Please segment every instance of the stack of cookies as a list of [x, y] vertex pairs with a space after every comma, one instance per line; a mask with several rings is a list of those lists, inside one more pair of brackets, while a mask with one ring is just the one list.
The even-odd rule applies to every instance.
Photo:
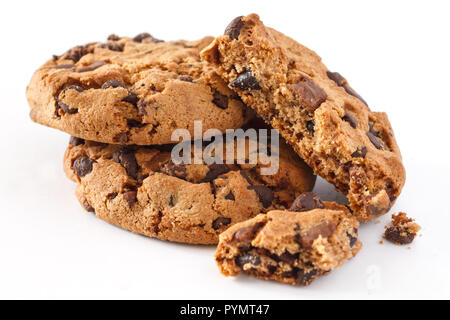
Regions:
[[[360, 222], [367, 222], [387, 212], [400, 194], [405, 178], [400, 153], [386, 114], [371, 111], [366, 103], [340, 74], [328, 70], [315, 53], [275, 30], [264, 26], [256, 14], [234, 19], [226, 29], [224, 35], [217, 38], [206, 37], [197, 41], [161, 41], [146, 33], [130, 38], [111, 35], [106, 41], [74, 47], [60, 56], [55, 56], [38, 69], [26, 90], [33, 121], [68, 133], [71, 137], [64, 158], [64, 170], [69, 179], [77, 183], [76, 196], [85, 210], [108, 222], [133, 232], [164, 240], [196, 244], [217, 244], [216, 261], [224, 275], [244, 273], [288, 283], [306, 285], [319, 276], [337, 268], [361, 249], [357, 231]], [[224, 134], [228, 129], [277, 129], [283, 138], [277, 147], [278, 170], [270, 176], [262, 173], [268, 159], [259, 159], [256, 164], [240, 160], [236, 154], [219, 163], [176, 163], [171, 155], [175, 147], [174, 132], [182, 128], [195, 146], [187, 158], [195, 158], [197, 144], [194, 137]], [[311, 192], [315, 182], [314, 172], [336, 186], [348, 198], [348, 205], [322, 201]], [[261, 147], [258, 142], [247, 149], [246, 159]], [[208, 146], [200, 143], [201, 152]], [[194, 124], [201, 122], [200, 130]]]

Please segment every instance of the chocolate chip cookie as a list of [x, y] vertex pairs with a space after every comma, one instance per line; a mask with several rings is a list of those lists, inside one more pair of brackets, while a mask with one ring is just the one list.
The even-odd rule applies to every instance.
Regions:
[[270, 280], [297, 285], [308, 285], [319, 276], [326, 274], [339, 267], [347, 260], [355, 256], [362, 246], [357, 233], [359, 223], [346, 208], [335, 203], [327, 202], [322, 203], [315, 195], [308, 193], [301, 196], [289, 211], [285, 210], [274, 210], [265, 214], [261, 214], [247, 221], [236, 224], [221, 234], [215, 257], [221, 272], [227, 276], [234, 276], [244, 273], [266, 280]]
[[147, 34], [141, 34], [133, 38], [110, 36], [106, 42], [74, 47], [60, 56], [56, 56], [39, 68], [33, 76], [27, 90], [27, 95], [31, 110], [30, 114], [33, 121], [64, 131], [74, 136], [105, 143], [146, 145], [172, 143], [171, 136], [174, 129], [180, 128], [187, 129], [193, 135], [194, 120], [202, 120], [203, 132], [211, 128], [222, 130], [241, 127], [251, 115], [238, 96], [227, 87], [221, 78], [204, 63], [200, 61], [199, 52], [213, 40], [210, 36], [197, 41], [187, 41], [165, 42], [158, 40]]
[[[105, 221], [133, 232], [160, 239], [178, 242], [202, 244], [216, 244], [220, 233], [234, 224], [251, 218], [262, 212], [287, 208], [298, 195], [313, 188], [315, 179], [311, 169], [285, 144], [279, 146], [279, 171], [272, 175], [262, 175], [261, 170], [267, 165], [260, 162], [256, 164], [175, 164], [171, 159], [172, 146], [124, 146], [98, 143], [72, 137], [64, 159], [64, 170], [69, 178], [78, 183], [76, 194], [83, 207]], [[250, 146], [247, 155], [251, 152]]]
[[272, 126], [277, 129], [286, 140], [314, 171], [341, 190], [347, 197], [354, 215], [361, 221], [367, 222], [388, 211], [399, 195], [405, 182], [405, 171], [393, 131], [386, 114], [382, 112], [372, 112], [366, 103], [339, 73], [329, 71], [317, 54], [281, 33], [263, 25], [256, 14], [234, 19], [226, 29], [224, 35], [219, 37], [202, 52], [201, 56], [214, 66], [218, 73], [240, 97]]

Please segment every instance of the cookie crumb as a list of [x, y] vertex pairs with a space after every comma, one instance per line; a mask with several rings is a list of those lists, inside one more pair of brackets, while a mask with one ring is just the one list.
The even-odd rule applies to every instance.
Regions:
[[400, 211], [397, 215], [393, 214], [392, 217], [391, 226], [387, 227], [384, 233], [383, 237], [387, 240], [396, 244], [401, 245], [412, 243], [421, 227], [412, 219], [407, 217], [406, 213]]
[[381, 241], [380, 239], [379, 244], [383, 244], [384, 243], [382, 239]]

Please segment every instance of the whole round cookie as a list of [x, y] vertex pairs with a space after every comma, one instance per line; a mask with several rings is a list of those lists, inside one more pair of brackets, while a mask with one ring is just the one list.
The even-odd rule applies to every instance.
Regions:
[[155, 39], [148, 34], [142, 34], [133, 38], [110, 36], [106, 43], [93, 43], [75, 47], [60, 56], [55, 56], [36, 71], [31, 80], [27, 89], [27, 96], [31, 109], [30, 115], [32, 120], [38, 123], [64, 131], [74, 136], [105, 143], [146, 145], [171, 143], [171, 133], [178, 128], [188, 129], [192, 136], [194, 130], [194, 120], [201, 120], [203, 132], [211, 128], [222, 130], [241, 127], [251, 115], [238, 96], [227, 87], [221, 78], [204, 63], [200, 61], [199, 52], [213, 40], [210, 36], [194, 42], [184, 41], [166, 42]]
[[262, 212], [271, 210], [288, 208], [298, 195], [313, 188], [315, 179], [311, 169], [285, 144], [281, 144], [279, 150], [279, 169], [274, 175], [263, 175], [261, 169], [267, 166], [259, 162], [255, 164], [175, 164], [171, 159], [171, 146], [124, 146], [98, 143], [72, 137], [64, 158], [64, 169], [67, 176], [78, 184], [76, 194], [80, 202], [87, 211], [94, 212], [96, 216], [110, 223], [136, 233], [164, 240], [187, 243], [202, 244], [216, 244], [220, 233], [234, 224], [251, 218]]

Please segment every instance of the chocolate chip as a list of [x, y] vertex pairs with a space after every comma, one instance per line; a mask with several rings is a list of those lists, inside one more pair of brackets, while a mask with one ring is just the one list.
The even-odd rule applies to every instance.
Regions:
[[161, 172], [166, 174], [172, 176], [182, 179], [186, 179], [187, 175], [186, 170], [186, 165], [182, 163], [177, 165], [175, 164], [171, 161], [170, 161], [161, 168]]
[[121, 132], [113, 137], [113, 140], [115, 143], [124, 144], [128, 142], [128, 136], [127, 132]]
[[226, 28], [224, 34], [224, 35], [228, 35], [232, 40], [237, 40], [240, 34], [240, 32], [243, 26], [244, 26], [244, 22], [242, 20], [243, 16], [240, 16], [233, 19]]
[[231, 87], [236, 88], [243, 90], [249, 90], [247, 89], [256, 90], [260, 90], [261, 88], [257, 80], [252, 74], [251, 70], [246, 70], [238, 75], [238, 77], [231, 82], [230, 85]]
[[117, 197], [118, 193], [111, 193], [107, 195], [107, 199], [111, 201]]
[[297, 277], [297, 283], [301, 285], [306, 285], [310, 284], [317, 274], [317, 270], [314, 269], [308, 272], [303, 271], [305, 270], [299, 269], [297, 272], [296, 279]]
[[146, 125], [137, 120], [133, 119], [128, 119], [126, 120], [127, 122], [127, 126], [131, 128], [141, 128], [145, 126]]
[[277, 267], [272, 265], [268, 265], [267, 267], [269, 275], [272, 275], [276, 272], [277, 268]]
[[351, 249], [355, 244], [357, 242], [357, 238], [352, 236], [351, 234], [347, 233], [347, 237], [349, 238], [350, 244]]
[[333, 80], [337, 85], [342, 87], [346, 82], [345, 78], [340, 75], [340, 73], [336, 72], [327, 71], [327, 75], [329, 79]]
[[357, 128], [358, 125], [358, 121], [355, 116], [350, 113], [346, 112], [343, 118], [342, 119], [347, 122], [349, 123], [352, 128]]
[[279, 256], [279, 260], [290, 264], [293, 264], [298, 257], [298, 253], [296, 254], [291, 254], [290, 252], [286, 251]]
[[129, 91], [127, 96], [122, 99], [123, 102], [127, 102], [131, 104], [137, 108], [138, 108], [138, 103], [139, 99], [137, 95], [134, 93], [130, 91]]
[[77, 108], [71, 108], [66, 104], [61, 101], [58, 100], [57, 103], [57, 109], [61, 109], [66, 113], [71, 114], [75, 114], [79, 111], [78, 110]]
[[102, 48], [107, 49], [113, 51], [122, 52], [124, 48], [123, 45], [115, 42], [106, 42], [108, 43], [100, 44], [99, 47]]
[[87, 200], [84, 200], [83, 204], [82, 204], [84, 209], [88, 212], [90, 212], [95, 213], [95, 209], [91, 206]]
[[328, 237], [336, 230], [336, 226], [333, 222], [329, 221], [322, 221], [314, 226], [305, 230], [300, 231], [295, 240], [299, 243], [302, 248], [310, 248], [315, 240], [320, 236], [324, 238]]
[[89, 72], [95, 70], [100, 67], [106, 64], [104, 61], [97, 61], [87, 66], [79, 67], [75, 69], [75, 71], [81, 73], [85, 72]]
[[357, 98], [361, 101], [367, 106], [369, 106], [368, 105], [364, 99], [352, 89], [345, 78], [341, 76], [338, 72], [333, 72], [327, 71], [327, 75], [329, 79], [333, 80], [338, 86], [343, 87], [346, 92], [351, 95]]
[[248, 186], [247, 189], [249, 190], [253, 190], [258, 196], [260, 201], [263, 205], [264, 208], [267, 208], [272, 204], [274, 197], [273, 193], [271, 189], [265, 186]]
[[82, 92], [85, 90], [81, 87], [76, 85], [71, 85], [64, 89], [64, 92], [68, 90], [74, 90], [81, 93]]
[[108, 36], [107, 40], [110, 41], [117, 41], [121, 39], [120, 37], [115, 34], [112, 34]]
[[127, 148], [122, 148], [113, 153], [113, 160], [117, 162], [123, 166], [126, 170], [127, 174], [134, 179], [137, 180], [137, 176], [139, 168], [133, 151]]
[[369, 131], [368, 133], [367, 131], [367, 135], [369, 139], [376, 148], [382, 150], [380, 149], [384, 149], [384, 145], [373, 133]]
[[297, 97], [301, 106], [305, 108], [308, 112], [312, 114], [322, 103], [326, 101], [327, 95], [314, 81], [308, 78], [302, 78], [298, 83], [291, 85], [295, 96]]
[[52, 68], [55, 69], [70, 69], [75, 67], [75, 65], [73, 64], [61, 64], [63, 65], [58, 65]]
[[231, 222], [231, 218], [221, 217], [219, 217], [212, 222], [212, 227], [214, 230], [218, 230], [219, 229], [223, 226], [226, 226], [230, 224]]
[[169, 204], [170, 207], [174, 207], [174, 196], [172, 195], [170, 195]]
[[202, 182], [209, 182], [216, 179], [219, 176], [228, 172], [229, 172], [230, 169], [224, 164], [212, 164], [208, 166], [209, 170], [207, 174], [205, 176], [201, 181]]
[[133, 38], [133, 41], [141, 43], [143, 39], [149, 38], [153, 37], [148, 33], [141, 33], [137, 35]]
[[116, 88], [126, 88], [124, 84], [120, 81], [116, 79], [112, 79], [114, 80], [109, 80], [102, 85], [101, 88], [101, 89]]
[[146, 111], [147, 103], [143, 97], [142, 99], [138, 100], [137, 105], [138, 111], [140, 115], [147, 115], [147, 109]]
[[384, 235], [387, 240], [398, 244], [407, 244], [412, 243], [416, 235], [405, 230], [401, 230], [394, 227], [390, 227], [385, 231]]
[[253, 185], [252, 181], [251, 180], [246, 171], [240, 170], [239, 172], [244, 179], [246, 180], [249, 185]]
[[364, 145], [363, 147], [358, 148], [356, 151], [351, 154], [351, 157], [356, 158], [360, 157], [361, 158], [365, 158], [365, 157], [367, 153], [367, 149]]
[[318, 208], [324, 208], [324, 206], [322, 202], [319, 197], [315, 193], [311, 192], [305, 192], [298, 196], [294, 201], [289, 210], [289, 211], [296, 212], [300, 212], [312, 210]]
[[193, 82], [193, 78], [191, 76], [187, 75], [182, 75], [178, 77], [179, 80], [187, 82]]
[[258, 223], [254, 225], [241, 228], [236, 231], [232, 239], [238, 242], [246, 242], [250, 241], [254, 238], [256, 234], [264, 225], [264, 223]]
[[217, 106], [222, 109], [227, 109], [228, 107], [228, 98], [227, 96], [222, 94], [216, 90], [214, 88], [213, 90], [213, 98], [212, 102]]
[[137, 191], [128, 191], [124, 193], [123, 192], [123, 197], [128, 203], [131, 208], [135, 202], [136, 204], [137, 200]]
[[139, 34], [133, 38], [133, 41], [141, 43], [143, 40], [147, 40], [144, 42], [148, 42], [148, 41], [157, 43], [158, 42], [163, 42], [163, 40], [160, 40], [155, 38], [151, 35], [148, 33], [143, 33]]
[[261, 262], [261, 260], [259, 256], [254, 254], [249, 253], [242, 256], [239, 256], [235, 258], [235, 262], [239, 267], [243, 269], [244, 267], [244, 265], [249, 263], [255, 266], [258, 266]]
[[74, 61], [75, 63], [77, 62], [85, 55], [93, 52], [93, 48], [89, 47], [89, 45], [85, 45], [87, 46], [77, 46], [67, 51], [65, 58]]
[[69, 144], [73, 146], [77, 146], [85, 143], [85, 140], [83, 139], [72, 136], [71, 135], [69, 142]]
[[76, 158], [73, 164], [73, 169], [77, 175], [77, 176], [81, 178], [85, 176], [91, 172], [93, 168], [93, 164], [95, 161], [87, 157], [83, 156], [83, 157]]
[[234, 201], [235, 200], [235, 196], [233, 194], [231, 190], [225, 197], [226, 200], [230, 200]]
[[313, 121], [307, 121], [306, 126], [307, 130], [311, 133], [315, 133], [314, 132], [315, 125]]

